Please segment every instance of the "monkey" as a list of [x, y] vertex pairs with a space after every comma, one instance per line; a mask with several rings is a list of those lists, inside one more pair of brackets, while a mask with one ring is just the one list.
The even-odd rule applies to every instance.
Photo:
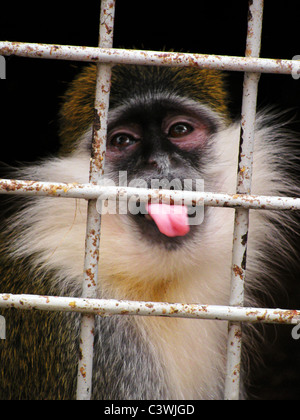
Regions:
[[[161, 67], [118, 64], [113, 67], [109, 113], [105, 176], [117, 183], [120, 172], [127, 173], [128, 182], [143, 180], [149, 189], [153, 180], [166, 181], [180, 190], [184, 180], [204, 180], [205, 191], [235, 194], [240, 136], [240, 121], [232, 118], [226, 76], [223, 72], [193, 67]], [[180, 216], [158, 214], [166, 208], [160, 203], [152, 207], [150, 203], [137, 214], [102, 214], [98, 298], [119, 299], [155, 302], [173, 302], [229, 305], [234, 218], [235, 210], [228, 208], [204, 207], [203, 222], [189, 225], [190, 216], [183, 212]], [[155, 317], [118, 316], [104, 317], [96, 316], [92, 398], [98, 400], [223, 400], [226, 363], [227, 322]], [[82, 288], [84, 244], [87, 211], [85, 200], [45, 197], [11, 197], [5, 202], [0, 233], [0, 281], [2, 293], [66, 296], [81, 296]], [[0, 310], [6, 321], [7, 339], [0, 342], [0, 399], [23, 399], [71, 400], [76, 398], [77, 363], [79, 350], [80, 314], [16, 310], [11, 309]], [[96, 73], [96, 65], [87, 65], [70, 84], [63, 98], [59, 117], [61, 146], [58, 155], [11, 170], [9, 177], [16, 179], [88, 184], [92, 140]], [[297, 264], [299, 253], [291, 239], [292, 232], [297, 233], [296, 218], [289, 212], [251, 211], [246, 284], [246, 305], [260, 307], [264, 296], [272, 295], [272, 290], [282, 287], [280, 273]], [[256, 195], [299, 196], [298, 175], [289, 168], [299, 168], [299, 140], [296, 134], [289, 132], [276, 113], [261, 111], [256, 116], [253, 191]], [[244, 326], [244, 349], [255, 352], [252, 328]]]

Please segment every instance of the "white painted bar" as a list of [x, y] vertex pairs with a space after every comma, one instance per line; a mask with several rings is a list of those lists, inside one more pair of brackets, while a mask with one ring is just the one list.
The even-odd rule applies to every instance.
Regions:
[[300, 210], [300, 198], [272, 196], [260, 196], [244, 194], [224, 194], [208, 192], [175, 191], [165, 190], [157, 190], [137, 188], [101, 186], [90, 184], [72, 184], [45, 182], [0, 179], [0, 194], [63, 198], [92, 200], [99, 199], [103, 200], [108, 199], [127, 200], [136, 196], [143, 202], [148, 202], [150, 198], [167, 203], [172, 201], [192, 202], [196, 205], [231, 208], [240, 207], [257, 210], [269, 210], [296, 211]]
[[[98, 63], [97, 68], [96, 91], [94, 109], [94, 117], [92, 151], [89, 182], [95, 185], [104, 173], [109, 102], [111, 81], [111, 65], [103, 64]], [[97, 200], [93, 199], [88, 201], [87, 226], [86, 234], [83, 291], [82, 297], [90, 298], [97, 297], [98, 281], [99, 251], [101, 231], [101, 215], [97, 209]], [[92, 395], [93, 359], [95, 320], [94, 316], [85, 314], [82, 318], [80, 342], [80, 355], [78, 365], [77, 388], [77, 400], [90, 400]], [[115, 0], [101, 0], [101, 7], [100, 25], [99, 42], [99, 47], [111, 48], [113, 44], [113, 36], [115, 9]]]
[[99, 62], [105, 64], [132, 64], [143, 65], [188, 67], [188, 66], [222, 70], [227, 71], [235, 71], [278, 74], [295, 75], [300, 74], [300, 62], [296, 60], [271, 59], [261, 58], [217, 55], [200, 54], [169, 52], [161, 52], [141, 50], [117, 49], [88, 47], [64, 45], [48, 44], [28, 43], [4, 41], [0, 41], [0, 55], [7, 56], [14, 55], [24, 57], [74, 61], [95, 62]]
[[[253, 162], [255, 135], [256, 112], [258, 92], [258, 85], [260, 77], [260, 73], [245, 73], [242, 109], [240, 150], [238, 171], [237, 188], [237, 194], [251, 194], [253, 167]], [[249, 210], [244, 208], [237, 208], [235, 214], [235, 222], [233, 244], [232, 269], [230, 306], [244, 306], [244, 294], [246, 274], [247, 253], [249, 224]], [[225, 400], [239, 400], [240, 396], [242, 341], [242, 326], [241, 322], [233, 323], [229, 323], [229, 331], [227, 349], [227, 372], [225, 384]], [[259, 57], [261, 46], [262, 28], [264, 4], [264, 0], [254, 0], [249, 3], [249, 12], [247, 41], [246, 52], [246, 57]]]
[[17, 295], [6, 293], [8, 294], [0, 294], [0, 308], [6, 309], [51, 311], [70, 312], [101, 316], [150, 316], [210, 320], [257, 323], [291, 325], [296, 325], [300, 324], [300, 311], [292, 310], [240, 307], [176, 303], [128, 301], [65, 297], [29, 295]]

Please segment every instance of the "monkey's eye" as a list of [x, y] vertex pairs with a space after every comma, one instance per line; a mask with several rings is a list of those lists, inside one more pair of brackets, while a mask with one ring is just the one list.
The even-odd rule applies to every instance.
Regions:
[[132, 135], [124, 133], [120, 133], [116, 135], [111, 139], [111, 145], [120, 149], [128, 147], [136, 143], [138, 140], [133, 137]]
[[168, 136], [174, 138], [178, 138], [183, 137], [193, 132], [194, 130], [194, 129], [190, 124], [181, 122], [179, 123], [177, 123], [171, 126], [169, 130]]

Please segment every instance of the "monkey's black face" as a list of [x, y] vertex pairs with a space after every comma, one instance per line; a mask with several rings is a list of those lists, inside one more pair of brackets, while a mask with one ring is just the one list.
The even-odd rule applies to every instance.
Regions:
[[[187, 189], [192, 190], [197, 189], [197, 182], [203, 179], [204, 174], [203, 169], [209, 156], [210, 146], [209, 141], [218, 128], [218, 120], [215, 114], [209, 111], [203, 106], [192, 101], [180, 98], [161, 98], [157, 97], [134, 100], [130, 100], [128, 104], [119, 106], [111, 111], [108, 134], [107, 159], [116, 177], [120, 173], [126, 173], [127, 181], [129, 186], [179, 190]], [[155, 206], [141, 204], [139, 212], [130, 212], [130, 204], [128, 210], [129, 216], [133, 219], [143, 238], [152, 242], [162, 244], [169, 249], [174, 249], [193, 237], [195, 231], [200, 227], [195, 223], [190, 223], [192, 210], [184, 206], [178, 207], [163, 206], [159, 203]]]

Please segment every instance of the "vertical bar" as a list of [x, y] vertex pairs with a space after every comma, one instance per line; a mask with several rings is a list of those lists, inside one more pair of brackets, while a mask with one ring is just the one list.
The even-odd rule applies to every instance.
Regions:
[[[237, 186], [237, 194], [251, 194], [253, 161], [256, 113], [258, 89], [260, 74], [250, 73], [245, 73], [242, 112], [240, 149]], [[244, 290], [246, 271], [247, 247], [248, 241], [249, 219], [249, 210], [243, 209], [237, 209], [235, 215], [235, 223], [233, 249], [231, 289], [230, 306], [244, 306]], [[227, 353], [227, 372], [225, 384], [225, 400], [238, 400], [240, 396], [241, 357], [242, 343], [242, 323], [229, 323], [229, 331]], [[246, 57], [259, 57], [261, 48], [261, 42], [264, 4], [264, 0], [249, 0], [249, 7], [248, 30], [246, 53]]]
[[[111, 66], [106, 64], [97, 64], [97, 81], [94, 117], [92, 154], [90, 168], [90, 183], [97, 184], [100, 176], [104, 175], [104, 169], [106, 149], [107, 125], [111, 78]], [[98, 283], [98, 273], [99, 253], [101, 222], [101, 216], [97, 210], [96, 205], [97, 200], [89, 200], [88, 207], [85, 259], [83, 289], [82, 298], [93, 298], [97, 297]], [[87, 400], [91, 399], [92, 387], [93, 353], [95, 321], [95, 317], [91, 315], [82, 315], [77, 385], [77, 400]], [[101, 0], [101, 7], [99, 45], [100, 48], [112, 48], [113, 44], [114, 14], [115, 16], [115, 0]]]

